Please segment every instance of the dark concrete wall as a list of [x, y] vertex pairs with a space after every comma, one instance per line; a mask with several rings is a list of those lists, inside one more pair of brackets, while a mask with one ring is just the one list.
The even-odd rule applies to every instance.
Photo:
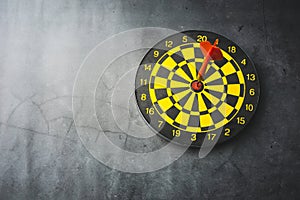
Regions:
[[[300, 158], [299, 136], [300, 58], [299, 54], [300, 16], [296, 1], [255, 1], [251, 0], [239, 1], [202, 1], [188, 1], [184, 0], [172, 1], [124, 1], [66, 0], [48, 1], [36, 0], [32, 1], [0, 0], [0, 173], [0, 199], [295, 199], [299, 198]], [[229, 37], [241, 46], [253, 60], [259, 73], [261, 85], [261, 97], [257, 113], [246, 129], [233, 140], [217, 147], [206, 159], [198, 159], [196, 150], [190, 149], [178, 160], [171, 165], [156, 172], [141, 174], [129, 174], [113, 170], [103, 165], [91, 156], [82, 145], [77, 135], [72, 118], [71, 100], [72, 88], [77, 70], [87, 53], [97, 44], [113, 34], [133, 28], [146, 26], [165, 27], [177, 30], [197, 29], [214, 31]]]

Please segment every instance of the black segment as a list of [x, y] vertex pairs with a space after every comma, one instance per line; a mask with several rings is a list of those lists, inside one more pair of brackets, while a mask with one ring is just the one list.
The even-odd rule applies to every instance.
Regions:
[[210, 114], [212, 119], [214, 123], [215, 124], [223, 120], [224, 118], [224, 117], [218, 109], [214, 111]]
[[195, 127], [200, 127], [200, 117], [199, 116], [195, 116], [191, 115], [189, 118], [188, 126]]
[[160, 107], [156, 101], [154, 104], [157, 109], [159, 113], [163, 113], [163, 111]]
[[214, 61], [215, 64], [220, 68], [228, 62], [226, 58], [221, 59], [223, 60]]
[[161, 64], [170, 56], [167, 54], [165, 54], [158, 63]]
[[240, 84], [240, 95], [238, 96], [243, 97], [244, 93], [244, 84]]
[[223, 101], [219, 101], [216, 105], [215, 107], [218, 108], [222, 105]]
[[173, 94], [177, 94], [184, 91], [189, 89], [189, 87], [184, 87], [180, 88], [171, 88], [171, 90]]
[[185, 45], [179, 48], [181, 49], [181, 50], [189, 48], [193, 48], [193, 44], [189, 44]]
[[205, 73], [204, 78], [205, 79], [212, 75], [215, 71], [216, 73], [216, 70], [211, 66], [207, 69], [209, 70]]
[[215, 127], [215, 125], [211, 126], [203, 127], [201, 127], [201, 130], [204, 131], [204, 132], [209, 130], [210, 129], [214, 129]]
[[196, 75], [198, 73], [197, 66], [197, 62], [196, 64], [193, 60], [192, 62], [190, 62], [189, 66], [191, 66], [190, 69], [191, 73], [193, 71]]
[[200, 115], [204, 115], [209, 113], [208, 110], [207, 110], [200, 112]]
[[225, 118], [228, 120], [230, 120], [237, 112], [237, 110], [235, 109]]
[[189, 82], [176, 74], [174, 74], [173, 78], [172, 76], [172, 80], [173, 80], [185, 83], [189, 84]]
[[202, 65], [202, 62], [195, 62], [196, 68], [196, 73], [197, 75]]
[[177, 69], [178, 71], [179, 67], [178, 65], [176, 66], [172, 69], [172, 72], [176, 72]]
[[154, 83], [150, 83], [150, 88], [153, 89], [154, 89]]
[[169, 97], [173, 105], [174, 104], [176, 103], [176, 102], [174, 98], [173, 97], [172, 95], [171, 97]]
[[224, 85], [224, 93], [227, 93], [228, 89], [228, 85]]
[[167, 79], [170, 73], [171, 72], [164, 67], [160, 67], [156, 75], [156, 76]]
[[205, 91], [217, 98], [220, 99], [221, 99], [221, 98], [223, 94], [223, 93], [217, 91], [209, 90], [205, 89]]
[[168, 110], [167, 109], [166, 113], [171, 119], [175, 120], [180, 111], [174, 106], [173, 106]]
[[201, 51], [200, 49], [200, 45], [199, 48], [194, 48], [195, 59], [196, 58], [203, 58], [204, 56]]
[[193, 80], [193, 77], [189, 67], [187, 66], [189, 65], [184, 64], [186, 65], [184, 65], [181, 67], [184, 72], [188, 75], [191, 80]]
[[187, 126], [180, 124], [175, 121], [173, 123], [174, 126], [179, 127], [183, 129], [186, 129]]
[[199, 112], [198, 96], [198, 94], [196, 94], [194, 100], [192, 107], [192, 111]]
[[170, 88], [171, 82], [171, 80], [167, 80], [167, 88]]
[[220, 68], [218, 71], [223, 78], [225, 76], [222, 70]]
[[171, 58], [178, 64], [185, 60], [181, 52], [180, 51], [178, 52], [174, 53], [176, 54], [171, 55]]
[[184, 106], [190, 97], [192, 93], [191, 91], [190, 93], [189, 93], [184, 97], [180, 100], [179, 99], [178, 103], [181, 107], [185, 107]]
[[187, 63], [195, 62], [195, 58], [191, 59], [186, 60]]
[[207, 85], [223, 85], [223, 81], [222, 78], [218, 78], [220, 79], [217, 79], [213, 81], [207, 83]]
[[236, 71], [239, 71], [239, 69], [235, 62], [233, 61], [235, 60], [230, 60], [230, 62], [234, 67]]
[[225, 102], [233, 107], [235, 107], [236, 104], [238, 100], [238, 97], [236, 96], [232, 96], [234, 95], [227, 94]]
[[168, 89], [155, 89], [155, 93], [157, 100], [163, 99], [167, 97], [168, 97], [167, 90]]
[[227, 76], [226, 77], [228, 84], [238, 84], [239, 82], [239, 81], [238, 77], [236, 73], [232, 73], [234, 74], [231, 74]]
[[211, 101], [202, 93], [201, 92], [202, 99], [203, 99], [205, 104], [207, 108], [208, 109], [212, 108], [213, 105]]
[[187, 114], [190, 114], [190, 111], [184, 108], [183, 107], [181, 111]]

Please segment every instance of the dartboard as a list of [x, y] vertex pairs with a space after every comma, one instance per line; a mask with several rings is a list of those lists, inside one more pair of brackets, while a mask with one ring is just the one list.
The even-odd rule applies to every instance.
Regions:
[[[177, 143], [200, 147], [205, 139], [212, 140], [218, 138], [218, 143], [223, 142], [233, 137], [246, 126], [254, 114], [257, 107], [260, 91], [258, 76], [253, 63], [240, 47], [232, 41], [221, 35], [212, 32], [191, 30], [193, 31], [186, 31], [172, 35], [159, 42], [148, 51], [140, 63], [136, 76], [135, 85], [135, 94], [138, 107], [147, 124], [159, 135], [171, 141], [175, 138], [182, 138]], [[214, 137], [219, 133], [220, 137]]]

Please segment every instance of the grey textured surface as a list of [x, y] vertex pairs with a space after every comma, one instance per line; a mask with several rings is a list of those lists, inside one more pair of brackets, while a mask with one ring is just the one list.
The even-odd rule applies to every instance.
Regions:
[[[277, 1], [212, 1], [110, 1], [78, 0], [46, 1], [38, 0], [30, 1], [0, 0], [0, 7], [0, 156], [0, 199], [194, 199], [299, 199], [300, 164], [299, 159], [300, 155], [299, 136], [300, 59], [298, 55], [300, 28], [300, 17], [296, 1], [285, 2]], [[254, 118], [246, 129], [232, 141], [219, 146], [205, 159], [198, 159], [196, 150], [190, 149], [178, 160], [168, 167], [152, 173], [140, 174], [123, 173], [106, 167], [92, 157], [82, 145], [77, 135], [72, 118], [71, 98], [76, 72], [87, 53], [97, 44], [113, 34], [133, 28], [147, 26], [157, 26], [171, 28], [176, 30], [191, 29], [209, 30], [225, 35], [240, 45], [254, 61], [260, 76], [261, 88], [261, 97], [259, 107]]]

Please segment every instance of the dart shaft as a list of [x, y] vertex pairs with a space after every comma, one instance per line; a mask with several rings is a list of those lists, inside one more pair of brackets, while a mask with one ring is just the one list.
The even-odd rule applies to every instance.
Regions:
[[199, 81], [203, 80], [203, 78], [205, 74], [209, 61], [210, 63], [211, 58], [210, 53], [211, 55], [211, 49], [207, 54], [207, 55], [204, 60], [199, 71], [197, 76], [197, 80]]

